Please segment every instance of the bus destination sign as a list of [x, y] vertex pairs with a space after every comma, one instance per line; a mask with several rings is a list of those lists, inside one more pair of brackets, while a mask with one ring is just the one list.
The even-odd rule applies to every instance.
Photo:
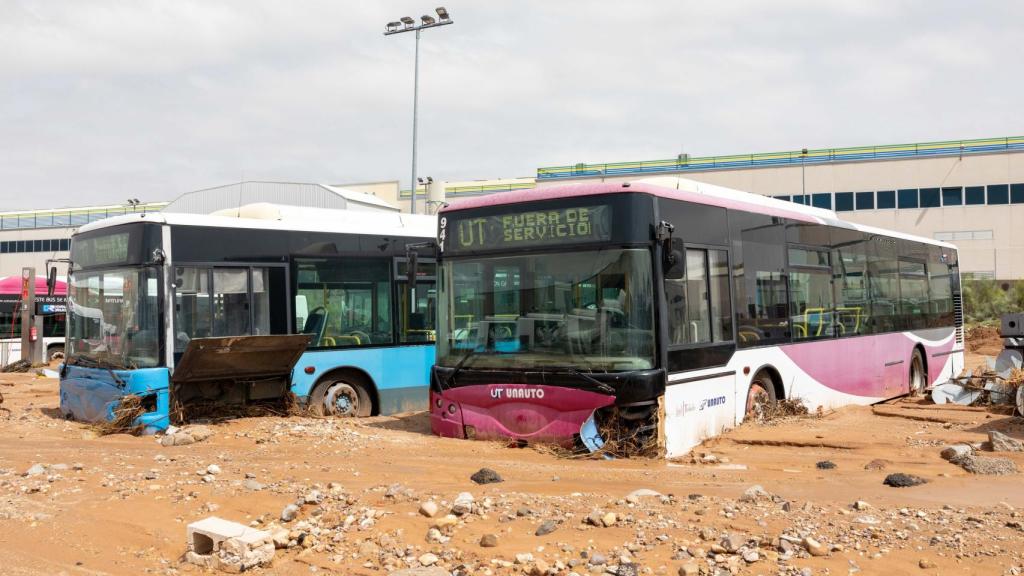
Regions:
[[442, 215], [439, 224], [440, 228], [438, 242], [441, 251], [472, 251], [503, 248], [528, 247], [541, 245], [578, 243], [606, 241], [611, 239], [611, 209], [608, 205], [556, 208], [462, 219]]

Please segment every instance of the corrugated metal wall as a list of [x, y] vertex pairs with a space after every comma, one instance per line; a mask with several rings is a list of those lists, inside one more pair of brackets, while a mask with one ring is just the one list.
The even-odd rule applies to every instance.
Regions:
[[269, 182], [243, 182], [186, 193], [179, 197], [166, 207], [164, 211], [180, 213], [207, 214], [219, 210], [257, 202], [261, 202], [317, 208], [344, 209], [349, 207], [346, 199], [317, 184]]

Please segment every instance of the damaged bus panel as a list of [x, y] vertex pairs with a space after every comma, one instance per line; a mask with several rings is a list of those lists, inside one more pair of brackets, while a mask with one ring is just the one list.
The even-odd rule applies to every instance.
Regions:
[[959, 372], [964, 364], [958, 254], [951, 244], [844, 222], [833, 212], [678, 178], [658, 178], [636, 182], [591, 183], [535, 189], [462, 200], [438, 212], [439, 306], [437, 359], [431, 377], [430, 423], [435, 434], [460, 438], [504, 438], [524, 442], [553, 442], [588, 449], [657, 452], [674, 457], [747, 418], [760, 418], [781, 401], [804, 403], [808, 409], [872, 403], [922, 390]]

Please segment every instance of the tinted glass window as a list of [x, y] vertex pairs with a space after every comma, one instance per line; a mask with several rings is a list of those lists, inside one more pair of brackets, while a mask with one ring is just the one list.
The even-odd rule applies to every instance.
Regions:
[[1020, 203], [1024, 203], [1024, 183], [1015, 183], [1010, 185], [1010, 195], [1011, 203], [1017, 204]]
[[899, 280], [896, 243], [893, 239], [875, 236], [869, 240], [867, 250], [870, 299], [869, 331], [873, 333], [889, 332], [899, 330]]
[[854, 208], [854, 196], [852, 192], [840, 192], [835, 194], [835, 211], [852, 211]]
[[42, 252], [43, 250], [42, 240], [33, 240], [32, 242], [33, 246], [32, 247], [32, 251], [37, 252]]
[[1000, 185], [991, 185], [987, 186], [988, 204], [993, 205], [1009, 204], [1009, 189], [1008, 185], [1002, 184]]
[[895, 208], [896, 204], [895, 199], [895, 191], [889, 190], [877, 192], [877, 209], [890, 209]]
[[174, 349], [176, 353], [183, 353], [191, 339], [209, 337], [213, 336], [212, 323], [212, 306], [209, 285], [209, 268], [175, 267], [175, 303], [174, 326], [175, 336]]
[[392, 343], [390, 261], [386, 259], [306, 259], [298, 260], [297, 292], [295, 298], [295, 318], [299, 332], [312, 334], [311, 347], [361, 346]]
[[70, 239], [61, 239], [60, 242], [60, 250], [65, 251], [69, 251], [70, 249]]
[[940, 190], [937, 188], [922, 188], [920, 191], [920, 208], [939, 207], [940, 205]]
[[832, 297], [832, 273], [828, 263], [829, 257], [828, 252], [821, 251], [789, 248], [789, 255], [791, 269], [789, 275], [790, 312], [792, 316], [791, 323], [794, 340], [801, 340], [831, 337], [833, 332], [832, 323], [833, 312]]
[[900, 189], [898, 192], [898, 208], [902, 209], [917, 208], [919, 207], [918, 198], [918, 189]]
[[779, 196], [775, 196], [775, 198], [781, 200], [786, 201], [790, 201], [791, 199], [792, 198], [788, 195], [781, 195]]
[[942, 189], [942, 204], [945, 206], [963, 205], [963, 189], [960, 187], [946, 187]]
[[903, 320], [903, 329], [919, 329], [927, 327], [929, 312], [929, 300], [928, 277], [925, 270], [925, 262], [907, 261], [901, 259], [899, 263], [900, 281], [900, 314]]
[[[410, 294], [407, 281], [407, 261], [401, 258], [396, 264], [396, 275], [398, 295], [398, 308], [400, 312], [399, 341], [405, 343], [434, 342], [436, 338], [437, 296], [437, 263], [423, 258], [418, 262], [415, 301], [415, 308], [410, 302]], [[520, 286], [518, 266], [515, 270], [515, 285]], [[543, 279], [539, 276], [534, 276], [535, 283]]]
[[965, 204], [970, 205], [980, 205], [985, 204], [985, 186], [970, 186], [965, 188]]
[[832, 209], [832, 199], [830, 193], [815, 193], [812, 197], [812, 203], [814, 207], [828, 209]]
[[736, 337], [740, 346], [755, 346], [789, 341], [789, 316], [785, 274], [785, 232], [783, 222], [779, 219], [755, 214], [734, 212], [730, 214], [733, 242], [734, 268], [734, 301], [738, 303]]
[[929, 325], [935, 327], [951, 326], [953, 323], [952, 281], [949, 262], [943, 256], [943, 249], [935, 246], [930, 246], [927, 270], [929, 281]]
[[868, 192], [856, 192], [856, 210], [865, 210], [874, 209], [874, 194], [873, 190]]
[[831, 260], [835, 282], [835, 324], [839, 336], [851, 336], [866, 333], [866, 323], [869, 311], [866, 246], [862, 232], [834, 228], [833, 233], [834, 247]]

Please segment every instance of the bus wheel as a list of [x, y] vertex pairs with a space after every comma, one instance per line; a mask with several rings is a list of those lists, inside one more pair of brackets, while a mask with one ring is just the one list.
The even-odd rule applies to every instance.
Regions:
[[910, 369], [909, 396], [919, 396], [924, 392], [927, 381], [927, 373], [924, 364], [923, 357], [919, 349], [915, 349], [912, 355]]
[[49, 361], [63, 359], [65, 355], [63, 346], [53, 346], [47, 349], [47, 357]]
[[767, 410], [776, 402], [774, 387], [769, 376], [764, 373], [759, 373], [752, 381], [746, 398], [745, 421], [757, 421], [763, 419]]
[[339, 380], [320, 387], [318, 396], [314, 398], [313, 408], [316, 413], [326, 416], [345, 417], [365, 417], [371, 415], [372, 403], [368, 395], [360, 385]]

